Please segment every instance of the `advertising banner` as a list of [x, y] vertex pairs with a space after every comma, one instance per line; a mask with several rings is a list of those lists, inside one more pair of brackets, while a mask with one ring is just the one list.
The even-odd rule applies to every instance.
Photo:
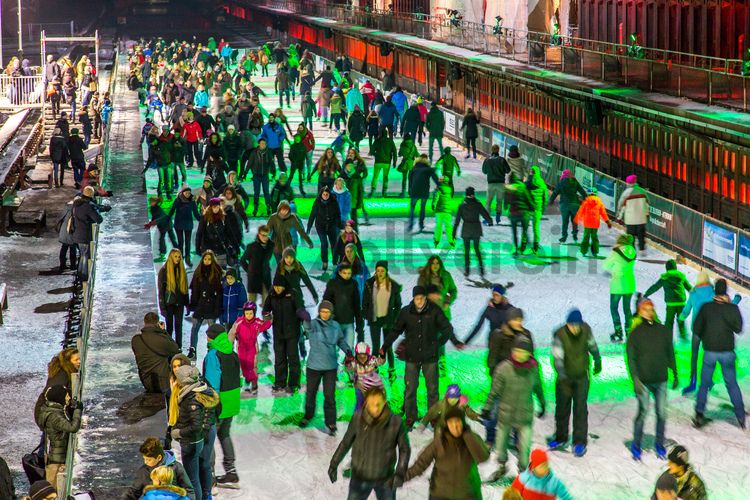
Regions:
[[747, 278], [750, 278], [750, 237], [744, 233], [739, 233], [739, 253], [737, 265], [737, 271]]
[[668, 243], [672, 241], [673, 209], [674, 203], [663, 198], [653, 195], [649, 195], [649, 218], [646, 230], [656, 238]]
[[498, 145], [501, 155], [505, 149], [505, 135], [493, 129], [492, 132], [492, 143]]
[[[520, 142], [516, 139], [510, 136], [506, 136], [505, 141], [505, 149], [501, 148], [501, 156], [503, 156], [507, 158], [508, 151], [510, 147], [514, 145], [518, 146]], [[519, 148], [520, 152], [522, 156], [525, 156], [524, 151]]]
[[585, 190], [587, 190], [594, 186], [594, 172], [590, 169], [581, 165], [582, 164], [577, 164], [574, 171], [574, 175]]
[[450, 135], [456, 136], [456, 117], [453, 113], [445, 112], [445, 132]]
[[703, 256], [727, 268], [735, 270], [735, 258], [737, 246], [737, 233], [733, 230], [722, 226], [706, 219], [703, 224]]
[[689, 254], [698, 257], [702, 256], [702, 250], [703, 216], [699, 213], [688, 208], [674, 203], [673, 210], [672, 233], [672, 243], [676, 246], [683, 249]]
[[543, 178], [547, 183], [549, 185], [555, 186], [559, 179], [558, 165], [559, 161], [558, 160], [559, 156], [553, 153], [538, 149], [537, 153], [538, 155], [536, 164], [540, 167], [540, 172]]
[[613, 178], [602, 176], [596, 176], [596, 187], [598, 191], [598, 195], [601, 199], [608, 212], [613, 213], [616, 207], [617, 191], [616, 193], [617, 184]]

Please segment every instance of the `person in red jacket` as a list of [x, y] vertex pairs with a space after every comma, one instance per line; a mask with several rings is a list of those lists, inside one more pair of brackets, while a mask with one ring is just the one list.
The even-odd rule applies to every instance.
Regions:
[[192, 112], [187, 112], [187, 121], [184, 123], [181, 136], [185, 139], [187, 146], [187, 167], [192, 167], [195, 162], [200, 163], [201, 154], [200, 149], [200, 141], [203, 137], [202, 129], [199, 123], [195, 120]]
[[301, 138], [301, 142], [305, 147], [306, 153], [304, 178], [309, 177], [313, 164], [313, 154], [315, 147], [315, 139], [312, 131], [307, 128], [304, 123], [300, 123], [297, 129], [295, 136], [299, 136]]
[[602, 200], [597, 195], [597, 188], [589, 188], [588, 195], [581, 204], [577, 213], [574, 218], [574, 224], [584, 223], [584, 233], [580, 249], [583, 255], [587, 253], [590, 246], [593, 257], [597, 257], [599, 246], [598, 232], [600, 225], [600, 221], [604, 221], [610, 229], [612, 227]]

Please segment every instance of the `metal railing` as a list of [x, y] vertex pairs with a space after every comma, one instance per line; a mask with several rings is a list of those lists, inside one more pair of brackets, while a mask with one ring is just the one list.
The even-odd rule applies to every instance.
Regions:
[[[79, 372], [73, 375], [72, 382], [72, 396], [82, 402], [83, 398], [83, 387], [87, 372], [86, 362], [87, 358], [92, 309], [93, 293], [96, 275], [96, 258], [98, 245], [99, 225], [97, 224], [92, 227], [92, 236], [88, 264], [88, 280], [81, 285], [80, 328], [80, 334], [76, 340], [76, 346], [80, 352], [81, 364]], [[70, 497], [73, 480], [73, 469], [78, 441], [78, 433], [71, 433], [69, 437], [65, 466], [65, 471], [58, 474], [56, 488], [61, 499]], [[109, 148], [109, 130], [113, 121], [111, 119], [103, 133], [104, 143], [102, 149], [101, 163], [102, 179], [107, 175], [109, 168], [110, 155]], [[110, 75], [108, 88], [111, 97], [118, 77], [119, 63], [119, 52], [115, 47], [114, 62]]]
[[509, 59], [526, 64], [602, 81], [639, 88], [651, 92], [659, 92], [748, 111], [748, 78], [741, 75], [743, 61], [739, 59], [727, 59], [655, 48], [639, 47], [638, 55], [633, 54], [629, 45], [502, 27], [451, 19], [444, 15], [410, 14], [397, 13], [340, 5], [329, 5], [324, 2], [305, 0], [235, 0], [251, 6], [261, 6], [274, 10], [333, 19], [346, 25], [356, 25], [378, 30], [414, 36]]
[[45, 85], [43, 81], [43, 75], [39, 74], [32, 76], [13, 76], [5, 74], [0, 74], [0, 108], [39, 108], [43, 107], [45, 99]]

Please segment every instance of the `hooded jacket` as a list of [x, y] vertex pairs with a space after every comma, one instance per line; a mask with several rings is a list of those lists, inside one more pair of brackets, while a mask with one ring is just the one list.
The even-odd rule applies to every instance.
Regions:
[[509, 206], [509, 215], [512, 217], [521, 217], [526, 215], [534, 210], [534, 203], [525, 184], [519, 181], [507, 184], [504, 196], [504, 203]]
[[373, 418], [365, 407], [353, 415], [343, 439], [338, 446], [331, 460], [331, 467], [337, 467], [343, 460], [347, 453], [351, 449], [351, 461], [352, 477], [360, 481], [371, 482], [383, 482], [395, 475], [403, 479], [406, 475], [411, 451], [407, 432], [401, 417], [393, 413], [387, 404], [378, 418]]
[[220, 409], [219, 419], [231, 418], [239, 414], [240, 410], [241, 387], [240, 378], [240, 366], [238, 354], [234, 352], [232, 344], [229, 340], [226, 332], [222, 332], [216, 338], [208, 340], [208, 350], [203, 363], [203, 373], [206, 380], [211, 387], [219, 393]]
[[246, 247], [239, 261], [240, 264], [247, 274], [247, 291], [250, 293], [262, 293], [264, 287], [269, 291], [271, 288], [271, 274], [270, 261], [273, 254], [274, 244], [270, 239], [264, 246], [257, 237], [254, 241]]
[[457, 438], [452, 435], [447, 428], [438, 433], [430, 444], [421, 452], [413, 465], [409, 468], [405, 479], [409, 480], [422, 474], [430, 465], [434, 463], [430, 480], [430, 497], [455, 500], [473, 500], [482, 498], [481, 489], [482, 484], [477, 465], [488, 460], [491, 453], [482, 438], [472, 431], [465, 424], [463, 434]]
[[544, 212], [547, 206], [548, 194], [548, 190], [545, 181], [541, 176], [539, 167], [534, 165], [531, 169], [531, 174], [528, 181], [527, 186], [534, 205], [534, 210], [538, 215]]
[[196, 443], [204, 439], [205, 433], [215, 422], [215, 417], [220, 398], [216, 391], [203, 382], [200, 381], [192, 385], [181, 388], [178, 398], [179, 409], [177, 421], [172, 429], [178, 431], [178, 441], [185, 443]]
[[222, 312], [219, 319], [222, 324], [232, 324], [238, 317], [242, 315], [242, 309], [243, 305], [247, 300], [247, 293], [245, 287], [241, 281], [236, 281], [231, 285], [225, 282], [223, 287], [222, 308]]
[[512, 359], [508, 359], [500, 363], [493, 372], [491, 390], [484, 408], [489, 411], [498, 400], [500, 404], [498, 416], [498, 422], [518, 428], [528, 426], [533, 422], [534, 414], [533, 398], [535, 394], [541, 406], [545, 405], [544, 396], [540, 379], [538, 361], [532, 356], [524, 363], [518, 363]]
[[173, 356], [181, 352], [180, 348], [167, 333], [156, 325], [143, 326], [140, 334], [135, 335], [131, 340], [131, 347], [134, 354], [139, 376], [148, 392], [167, 392], [169, 388], [170, 366], [170, 361]]
[[186, 494], [186, 490], [178, 486], [170, 485], [163, 485], [157, 486], [153, 485], [149, 485], [144, 488], [144, 493], [141, 498], [145, 500], [181, 500], [189, 498]]
[[182, 189], [177, 197], [176, 197], [168, 214], [169, 217], [174, 217], [174, 229], [180, 231], [187, 231], [192, 232], [194, 225], [194, 220], [200, 221], [200, 213], [194, 197], [191, 192], [190, 198], [186, 199], [182, 194], [190, 188], [187, 186]]
[[512, 173], [516, 180], [522, 181], [527, 177], [529, 172], [524, 159], [520, 156], [514, 158], [509, 156], [505, 158]]
[[[577, 224], [583, 223], [584, 228], [591, 229], [599, 229], [601, 221], [608, 222], [609, 220], [606, 210], [602, 201], [596, 194], [589, 194], [581, 204], [574, 218], [574, 223]], [[561, 204], [563, 203], [561, 197]]]
[[340, 191], [334, 186], [332, 190], [332, 194], [336, 201], [339, 207], [340, 220], [342, 225], [349, 219], [352, 205], [352, 197], [345, 184]]
[[433, 168], [431, 168], [428, 161], [420, 158], [414, 162], [414, 166], [409, 175], [409, 197], [413, 199], [425, 199], [429, 198], [430, 192], [430, 179], [434, 182], [436, 186], [440, 185], [439, 180]]
[[619, 200], [617, 213], [619, 218], [623, 220], [626, 225], [642, 225], [648, 223], [649, 208], [649, 204], [646, 191], [636, 183], [624, 190]]
[[272, 124], [269, 122], [262, 126], [261, 138], [266, 140], [268, 149], [276, 149], [281, 148], [286, 137], [286, 133], [283, 126], [276, 122]]
[[531, 343], [533, 353], [534, 346], [533, 339], [531, 332], [525, 328], [517, 331], [512, 329], [506, 322], [497, 329], [491, 331], [488, 343], [489, 345], [487, 362], [489, 370], [490, 376], [494, 373], [497, 366], [502, 362], [510, 359], [511, 350], [516, 336], [521, 335], [526, 336]]
[[47, 457], [47, 464], [64, 464], [66, 461], [69, 434], [78, 432], [81, 425], [81, 416], [82, 410], [76, 407], [72, 412], [72, 418], [68, 417], [66, 408], [59, 403], [50, 401], [45, 401], [40, 410], [38, 417], [38, 423], [46, 435], [48, 446], [46, 455]]
[[484, 219], [488, 224], [492, 224], [492, 220], [484, 205], [479, 202], [476, 198], [467, 196], [459, 206], [455, 219], [453, 229], [453, 235], [455, 239], [458, 228], [462, 221], [461, 237], [464, 239], [473, 239], [480, 238], [483, 234], [482, 226], [480, 218]]
[[550, 196], [549, 203], [553, 203], [558, 196], [560, 197], [560, 205], [570, 205], [574, 206], [580, 204], [580, 200], [586, 198], [586, 193], [581, 185], [576, 178], [572, 176], [562, 178], [555, 187]]
[[437, 105], [432, 105], [427, 115], [425, 125], [431, 137], [442, 137], [444, 132], [445, 124], [445, 118], [443, 113]]
[[676, 269], [666, 271], [660, 276], [659, 280], [646, 290], [645, 297], [648, 297], [663, 287], [664, 293], [664, 299], [667, 306], [684, 306], [687, 300], [686, 296], [686, 292], [692, 290], [692, 286], [682, 272]]
[[[193, 487], [191, 482], [182, 464], [176, 460], [174, 452], [170, 450], [164, 450], [163, 459], [157, 466], [165, 466], [173, 469], [175, 486], [181, 488], [186, 492], [184, 494], [192, 500], [195, 499]], [[136, 472], [135, 478], [132, 484], [122, 496], [122, 500], [137, 500], [141, 498], [144, 492], [145, 488], [152, 484], [150, 476], [151, 472], [155, 467], [149, 467], [143, 463]]]
[[636, 250], [634, 246], [630, 245], [615, 246], [602, 264], [602, 268], [610, 273], [610, 294], [632, 294], [636, 292], [635, 262], [636, 258]]
[[342, 330], [340, 324], [336, 321], [332, 319], [325, 321], [320, 318], [317, 318], [305, 323], [305, 331], [309, 339], [310, 346], [307, 361], [307, 368], [320, 371], [336, 370], [338, 368], [337, 353], [337, 347], [346, 353], [351, 353], [352, 347], [347, 344]]

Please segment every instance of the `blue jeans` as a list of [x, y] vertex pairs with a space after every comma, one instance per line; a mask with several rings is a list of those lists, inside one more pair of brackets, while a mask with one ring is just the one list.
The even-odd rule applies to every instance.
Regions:
[[[200, 461], [204, 446], [204, 441], [200, 441], [195, 443], [180, 442], [182, 463], [189, 478], [193, 486], [196, 500], [203, 498], [200, 477]], [[210, 495], [210, 486], [208, 492]]]
[[666, 418], [665, 410], [667, 389], [665, 382], [650, 384], [644, 384], [645, 389], [642, 394], [637, 394], [638, 406], [638, 412], [634, 424], [634, 431], [633, 444], [640, 449], [643, 433], [643, 426], [650, 402], [650, 395], [653, 395], [655, 401], [656, 421], [656, 444], [664, 447]]
[[341, 330], [342, 328], [344, 338], [348, 345], [351, 351], [354, 351], [356, 336], [356, 332], [354, 323], [350, 323], [348, 324], [340, 324]]
[[610, 310], [615, 332], [618, 333], [623, 333], [623, 326], [621, 322], [619, 312], [618, 310], [620, 301], [622, 300], [622, 305], [625, 323], [625, 329], [626, 333], [630, 329], [632, 317], [631, 302], [632, 294], [610, 294]]
[[417, 203], [421, 201], [419, 221], [420, 230], [424, 230], [425, 214], [426, 206], [428, 198], [410, 198], [410, 206], [408, 227], [410, 232], [412, 230], [414, 221], [415, 211]]
[[349, 485], [349, 492], [346, 500], [366, 500], [370, 497], [370, 493], [374, 491], [377, 500], [395, 500], [396, 496], [395, 490], [387, 487], [384, 482], [375, 482], [361, 481], [354, 478], [351, 478]]
[[204, 322], [210, 327], [210, 326], [216, 322], [216, 318], [202, 318], [200, 319], [193, 317], [192, 320], [191, 336], [190, 343], [190, 347], [197, 350], [198, 334], [200, 329]]
[[700, 387], [698, 392], [696, 404], [696, 412], [702, 414], [705, 412], [707, 401], [708, 392], [712, 384], [713, 376], [717, 363], [721, 365], [722, 372], [726, 387], [737, 418], [740, 423], [745, 423], [745, 412], [742, 394], [737, 382], [736, 373], [736, 354], [732, 351], [721, 352], [709, 351], [704, 351], [701, 373]]
[[85, 166], [85, 160], [71, 160], [71, 164], [73, 172], [74, 182], [78, 184], [82, 183]]
[[62, 184], [63, 180], [64, 170], [64, 166], [65, 166], [64, 162], [57, 162], [53, 161], [53, 179], [55, 184]]
[[[199, 471], [202, 495], [202, 500], [207, 500], [210, 498], [213, 481], [212, 464], [212, 458], [217, 431], [215, 423], [211, 428], [207, 430], [204, 438], [202, 451], [199, 457]], [[196, 500], [201, 497], [196, 496]]]
[[254, 209], [253, 207], [254, 214], [257, 212], [261, 190], [265, 201], [266, 210], [272, 212], [272, 210], [269, 192], [269, 180], [268, 176], [259, 175], [253, 175], [253, 193]]

